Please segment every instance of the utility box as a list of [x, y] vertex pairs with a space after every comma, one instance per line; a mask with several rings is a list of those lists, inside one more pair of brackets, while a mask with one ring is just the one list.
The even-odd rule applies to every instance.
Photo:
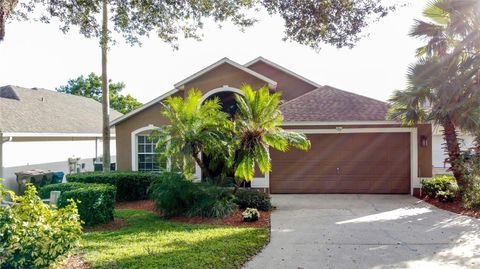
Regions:
[[20, 195], [23, 195], [26, 189], [26, 185], [27, 183], [31, 183], [38, 189], [43, 186], [46, 185], [51, 184], [53, 179], [53, 172], [49, 170], [33, 169], [34, 170], [23, 171], [15, 173], [17, 181], [19, 188], [18, 190]]

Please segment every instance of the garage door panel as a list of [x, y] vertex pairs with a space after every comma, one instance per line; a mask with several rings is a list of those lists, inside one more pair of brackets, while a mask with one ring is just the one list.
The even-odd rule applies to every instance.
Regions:
[[278, 165], [272, 166], [272, 172], [276, 167], [278, 172], [275, 172], [275, 174], [282, 175], [292, 175], [298, 174], [302, 175], [306, 174], [327, 175], [337, 175], [337, 165], [324, 165], [320, 166], [316, 164], [309, 165], [309, 163], [304, 163], [296, 165], [285, 164], [283, 165]]
[[408, 193], [410, 189], [410, 133], [369, 133], [367, 134], [325, 134], [307, 135], [312, 144], [311, 150], [307, 152], [293, 149], [287, 153], [272, 151], [272, 171], [270, 175], [270, 188], [272, 193]]
[[271, 187], [271, 192], [278, 193], [323, 193], [317, 190], [321, 190], [325, 193], [334, 193], [338, 185], [338, 181], [334, 180], [328, 180], [327, 178], [323, 178], [325, 179], [312, 181], [313, 180], [294, 180], [298, 184], [292, 185], [290, 181], [279, 181], [277, 185]]

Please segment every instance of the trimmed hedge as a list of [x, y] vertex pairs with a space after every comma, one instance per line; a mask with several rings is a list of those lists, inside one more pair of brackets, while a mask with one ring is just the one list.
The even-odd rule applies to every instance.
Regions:
[[115, 203], [116, 187], [111, 185], [105, 184], [68, 183], [62, 183], [58, 184], [53, 184], [42, 187], [39, 191], [39, 196], [45, 199], [49, 197], [51, 191], [62, 191], [58, 203], [58, 208], [65, 208], [68, 204], [68, 200], [72, 198], [75, 202], [79, 201], [77, 205], [79, 215], [85, 226], [93, 226], [98, 224], [107, 223], [113, 220], [113, 215]]
[[[444, 175], [440, 176], [435, 176], [434, 178], [430, 179], [423, 180], [421, 181], [422, 189], [422, 193], [424, 193], [429, 196], [433, 198], [436, 198], [438, 193], [441, 192], [450, 192], [454, 194], [458, 191], [458, 187], [456, 183], [455, 178], [452, 176], [447, 175]], [[443, 196], [446, 193], [442, 193]]]
[[134, 201], [147, 199], [147, 190], [152, 182], [157, 178], [160, 177], [161, 174], [144, 172], [125, 172], [118, 171], [114, 172], [93, 172], [70, 174], [66, 176], [67, 182], [110, 184], [116, 186], [117, 190], [116, 197], [117, 201]]
[[253, 208], [263, 211], [268, 211], [272, 208], [271, 201], [271, 196], [267, 193], [251, 189], [239, 189], [235, 195], [236, 197], [235, 202], [239, 205], [240, 209]]

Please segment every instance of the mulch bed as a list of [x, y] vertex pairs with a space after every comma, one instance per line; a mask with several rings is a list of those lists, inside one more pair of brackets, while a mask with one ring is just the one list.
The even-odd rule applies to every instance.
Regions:
[[462, 200], [458, 196], [453, 202], [447, 203], [449, 202], [445, 203], [439, 201], [435, 198], [425, 195], [421, 196], [416, 196], [417, 198], [422, 200], [439, 208], [452, 212], [476, 218], [480, 218], [480, 209], [468, 209], [464, 208]]
[[[229, 226], [252, 227], [270, 227], [270, 212], [260, 212], [260, 220], [253, 222], [243, 222], [242, 210], [236, 210], [231, 214], [221, 219], [212, 218], [194, 217], [174, 217], [169, 219], [170, 221], [177, 222], [192, 224], [203, 224], [224, 225]], [[121, 202], [117, 203], [116, 208], [119, 209], [129, 209], [146, 210], [158, 213], [155, 209], [154, 201], [149, 200], [142, 200], [144, 201]]]
[[270, 212], [260, 212], [260, 217], [258, 221], [252, 222], [244, 222], [242, 215], [243, 210], [236, 210], [231, 214], [221, 219], [212, 218], [194, 217], [174, 217], [169, 219], [170, 221], [177, 222], [192, 224], [206, 224], [221, 225], [243, 227], [251, 227], [266, 228], [270, 227]]

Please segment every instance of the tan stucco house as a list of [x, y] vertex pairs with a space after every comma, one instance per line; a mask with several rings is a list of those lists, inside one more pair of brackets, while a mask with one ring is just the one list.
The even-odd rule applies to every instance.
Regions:
[[[387, 103], [327, 86], [320, 85], [266, 59], [260, 57], [243, 65], [225, 58], [205, 68], [174, 85], [173, 89], [132, 112], [112, 121], [111, 125], [116, 128], [117, 162], [119, 170], [155, 170], [160, 168], [153, 158], [154, 151], [153, 146], [145, 137], [154, 129], [167, 123], [160, 113], [162, 108], [161, 101], [171, 95], [184, 96], [190, 88], [202, 89], [205, 99], [218, 96], [225, 105], [232, 101], [233, 93], [241, 93], [240, 88], [245, 82], [256, 88], [266, 85], [273, 91], [281, 91], [284, 102], [280, 107], [285, 119], [283, 128], [304, 133], [308, 136], [312, 144], [311, 150], [307, 152], [293, 149], [286, 153], [271, 151], [272, 171], [264, 175], [257, 173], [251, 187], [268, 189], [272, 193], [371, 193], [414, 194], [420, 186], [420, 177], [432, 177], [432, 150], [431, 146], [432, 130], [430, 124], [406, 127], [397, 122], [386, 120], [388, 107]], [[196, 175], [201, 178], [200, 169], [196, 168]]]

